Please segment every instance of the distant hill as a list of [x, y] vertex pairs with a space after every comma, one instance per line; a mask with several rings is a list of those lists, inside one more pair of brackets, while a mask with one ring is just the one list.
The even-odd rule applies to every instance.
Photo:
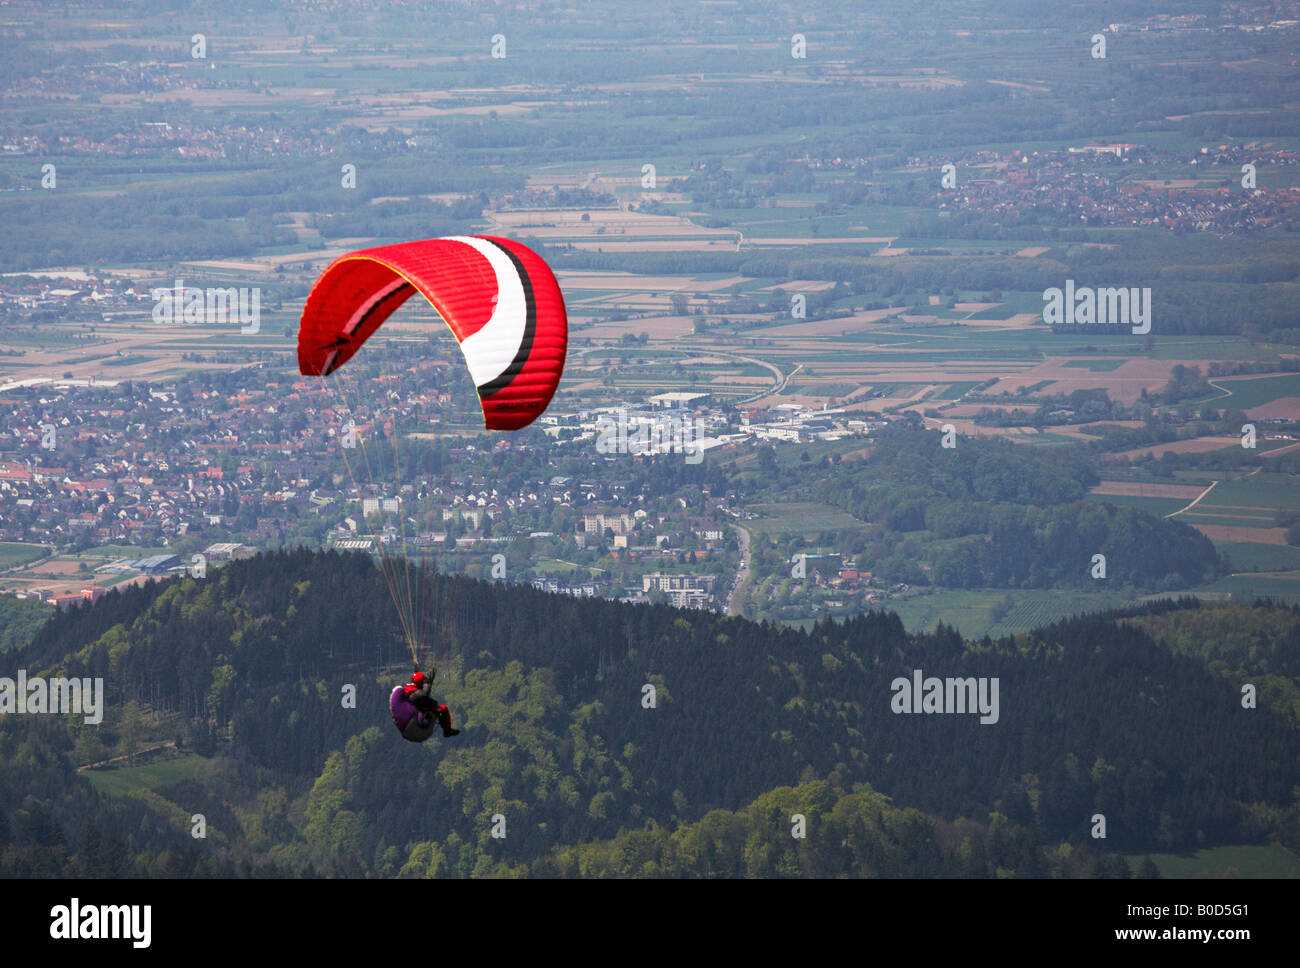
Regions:
[[[1127, 875], [1126, 855], [1275, 840], [1297, 849], [1300, 733], [1269, 700], [1243, 710], [1239, 684], [1153, 638], [1136, 618], [1198, 613], [1196, 603], [1155, 603], [1142, 610], [1075, 620], [1013, 638], [964, 643], [950, 628], [912, 636], [892, 614], [874, 613], [801, 631], [703, 613], [545, 595], [530, 588], [429, 574], [426, 589], [450, 652], [436, 683], [464, 734], [418, 746], [401, 740], [388, 718], [387, 693], [410, 667], [383, 577], [366, 556], [293, 550], [233, 563], [199, 580], [179, 578], [112, 593], [94, 605], [58, 614], [7, 664], [36, 675], [103, 676], [108, 714], [98, 727], [74, 717], [4, 716], [0, 726], [0, 873], [493, 874], [997, 874]], [[981, 723], [979, 714], [903, 714], [892, 711], [916, 669], [925, 677], [997, 679], [996, 722]], [[179, 745], [90, 772], [75, 767], [169, 741]], [[645, 857], [630, 868], [609, 853], [633, 846]], [[806, 838], [790, 836], [796, 811], [808, 819]], [[1093, 839], [1097, 813], [1105, 816], [1106, 839]], [[206, 837], [190, 836], [201, 813]]]

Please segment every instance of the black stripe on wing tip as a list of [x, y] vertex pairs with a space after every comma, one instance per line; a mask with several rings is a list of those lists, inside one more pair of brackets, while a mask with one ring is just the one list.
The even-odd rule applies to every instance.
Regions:
[[518, 275], [525, 298], [526, 312], [525, 327], [519, 348], [512, 362], [499, 376], [477, 388], [480, 399], [484, 400], [508, 386], [523, 369], [531, 353], [536, 331], [537, 312], [535, 297], [529, 276], [518, 257], [502, 244], [491, 239], [484, 239], [500, 249], [511, 261]]

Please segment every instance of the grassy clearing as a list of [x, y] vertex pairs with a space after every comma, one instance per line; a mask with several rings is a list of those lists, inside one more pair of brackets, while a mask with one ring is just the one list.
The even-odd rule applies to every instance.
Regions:
[[[1210, 848], [1187, 854], [1154, 854], [1150, 856], [1164, 878], [1246, 877], [1293, 878], [1300, 877], [1300, 857], [1280, 845], [1263, 846], [1241, 845]], [[1132, 872], [1137, 873], [1146, 855], [1130, 855], [1126, 857]]]
[[116, 769], [89, 770], [82, 773], [99, 792], [109, 796], [127, 796], [142, 790], [151, 790], [184, 780], [197, 780], [209, 774], [210, 760], [195, 754], [191, 754], [157, 763], [135, 767], [124, 767]]
[[[908, 631], [931, 631], [939, 622], [956, 627], [965, 638], [980, 638], [986, 633], [995, 637], [1021, 633], [1079, 614], [1102, 611], [1120, 606], [1134, 600], [1130, 594], [1119, 592], [1098, 592], [1055, 589], [1032, 590], [984, 589], [940, 589], [935, 592], [889, 602], [885, 607], [898, 613]], [[999, 617], [999, 613], [1006, 599], [1011, 599], [1011, 608]]]
[[48, 554], [52, 549], [47, 546], [17, 542], [2, 542], [0, 546], [0, 570], [22, 565], [41, 558]]
[[824, 504], [813, 502], [793, 502], [789, 503], [755, 504], [752, 509], [762, 517], [745, 523], [752, 533], [780, 534], [805, 534], [826, 531], [840, 532], [861, 530], [866, 525], [845, 512]]

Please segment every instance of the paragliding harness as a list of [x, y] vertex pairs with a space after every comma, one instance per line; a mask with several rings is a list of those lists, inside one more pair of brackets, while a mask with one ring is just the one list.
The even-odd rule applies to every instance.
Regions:
[[[400, 687], [404, 699], [420, 713], [422, 719], [425, 715], [442, 727], [444, 737], [448, 738], [458, 735], [460, 731], [452, 728], [449, 709], [446, 705], [440, 704], [429, 694], [433, 680], [436, 676], [436, 668], [427, 676], [421, 673], [417, 664], [410, 683]], [[402, 730], [405, 737], [407, 731]]]

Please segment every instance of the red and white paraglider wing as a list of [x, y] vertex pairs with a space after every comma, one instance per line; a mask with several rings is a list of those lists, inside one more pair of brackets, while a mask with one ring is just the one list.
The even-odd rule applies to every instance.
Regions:
[[482, 405], [488, 429], [518, 429], [532, 422], [548, 406], [561, 377], [567, 346], [567, 319], [562, 295], [551, 269], [530, 249], [512, 240], [483, 236], [460, 236], [379, 247], [347, 254], [330, 265], [313, 286], [305, 304], [299, 332], [298, 354], [301, 373], [326, 376], [346, 363], [385, 320], [418, 290], [445, 320], [459, 342]]

